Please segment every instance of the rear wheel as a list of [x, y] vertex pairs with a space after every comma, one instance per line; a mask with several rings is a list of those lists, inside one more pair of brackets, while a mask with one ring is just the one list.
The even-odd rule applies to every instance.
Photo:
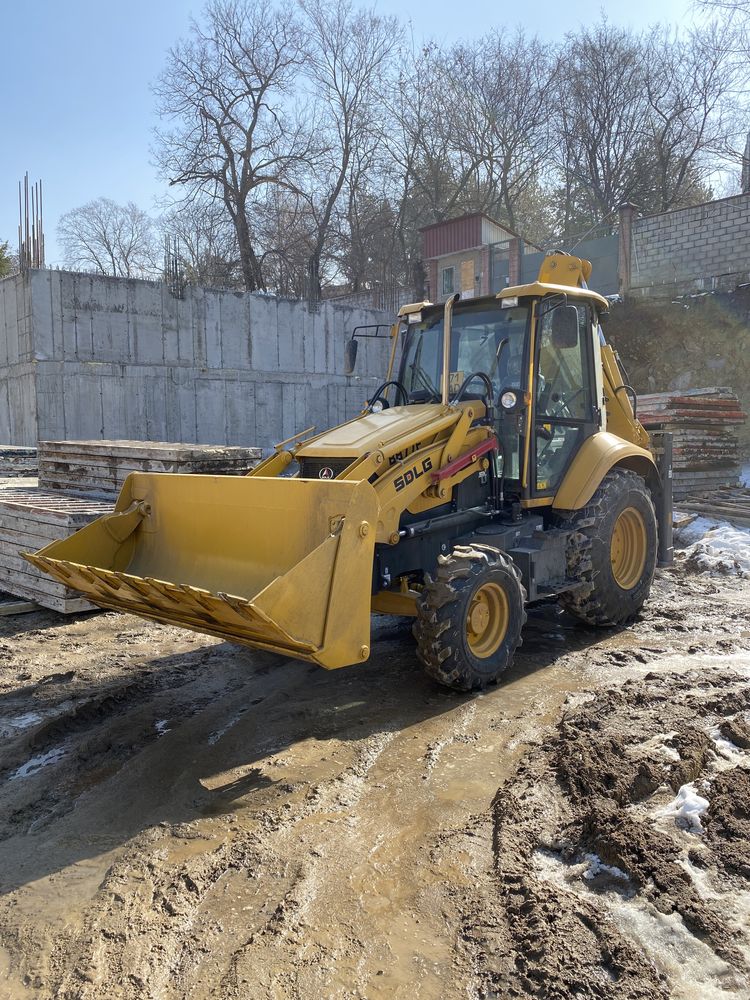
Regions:
[[512, 660], [516, 648], [521, 642], [521, 630], [525, 621], [525, 593], [518, 570], [507, 556], [491, 546], [475, 545], [457, 546], [449, 556], [441, 557], [434, 579], [429, 578], [417, 602], [417, 619], [413, 628], [418, 655], [427, 673], [441, 684], [463, 691], [486, 687], [497, 680]]
[[567, 552], [568, 575], [580, 581], [579, 589], [561, 594], [560, 602], [570, 613], [589, 624], [600, 626], [620, 625], [630, 620], [640, 611], [649, 594], [657, 559], [657, 525], [653, 504], [644, 480], [634, 472], [623, 469], [613, 469], [604, 478], [588, 505], [581, 510], [560, 517], [559, 526], [575, 530]]

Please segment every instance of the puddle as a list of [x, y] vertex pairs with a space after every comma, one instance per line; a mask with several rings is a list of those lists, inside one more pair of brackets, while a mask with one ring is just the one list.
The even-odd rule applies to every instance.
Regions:
[[0, 716], [0, 738], [5, 739], [11, 738], [17, 734], [37, 724], [43, 720], [44, 716], [36, 712], [28, 712], [14, 716]]

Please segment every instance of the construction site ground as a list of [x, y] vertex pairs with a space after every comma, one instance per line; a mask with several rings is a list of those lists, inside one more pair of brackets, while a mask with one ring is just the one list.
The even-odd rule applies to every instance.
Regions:
[[531, 610], [522, 648], [504, 683], [479, 696], [442, 691], [421, 673], [407, 621], [380, 617], [369, 662], [336, 672], [110, 612], [65, 618], [46, 611], [0, 619], [0, 997], [74, 1000], [360, 998], [701, 998], [750, 995], [750, 580], [692, 573], [683, 565], [660, 572], [642, 619], [621, 631], [581, 627], [551, 604]]

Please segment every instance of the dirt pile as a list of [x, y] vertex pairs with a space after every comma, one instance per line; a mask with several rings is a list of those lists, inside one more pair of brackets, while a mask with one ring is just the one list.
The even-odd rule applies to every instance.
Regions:
[[[486, 958], [487, 983], [502, 997], [616, 996], [625, 1000], [678, 996], [709, 997], [723, 989], [750, 996], [750, 937], [747, 930], [750, 895], [750, 743], [746, 714], [750, 706], [750, 670], [714, 667], [676, 673], [666, 667], [596, 693], [567, 709], [554, 734], [527, 755], [493, 801], [494, 859], [500, 914]], [[679, 808], [680, 798], [698, 802], [699, 815]]]

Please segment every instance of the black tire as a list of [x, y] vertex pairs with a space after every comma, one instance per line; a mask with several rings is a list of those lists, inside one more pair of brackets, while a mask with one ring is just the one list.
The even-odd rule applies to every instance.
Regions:
[[[521, 630], [526, 620], [525, 607], [526, 596], [519, 571], [508, 556], [493, 547], [479, 544], [457, 546], [449, 556], [441, 557], [434, 579], [426, 574], [426, 584], [417, 602], [417, 618], [412, 630], [417, 643], [417, 653], [428, 675], [443, 685], [463, 692], [483, 688], [497, 680], [512, 661], [516, 648], [521, 642]], [[485, 641], [489, 651], [480, 656], [482, 638], [473, 633], [474, 649], [470, 639], [470, 614], [476, 614], [476, 606], [490, 594], [489, 607], [494, 600], [498, 600], [505, 627], [495, 649], [491, 631]]]
[[[629, 470], [613, 469], [605, 476], [586, 508], [559, 516], [559, 527], [576, 530], [567, 549], [567, 575], [580, 581], [580, 588], [560, 594], [560, 603], [571, 614], [590, 625], [606, 627], [625, 624], [636, 616], [649, 596], [657, 559], [657, 522], [650, 494], [642, 477]], [[643, 532], [641, 542], [630, 540], [630, 554], [621, 529], [617, 539], [621, 562], [613, 563], [613, 534], [621, 516], [632, 518], [635, 525], [633, 539]], [[644, 554], [642, 568], [639, 572], [641, 554], [640, 543]], [[620, 583], [615, 575], [615, 564], [619, 567]], [[636, 518], [627, 512], [637, 511]]]

